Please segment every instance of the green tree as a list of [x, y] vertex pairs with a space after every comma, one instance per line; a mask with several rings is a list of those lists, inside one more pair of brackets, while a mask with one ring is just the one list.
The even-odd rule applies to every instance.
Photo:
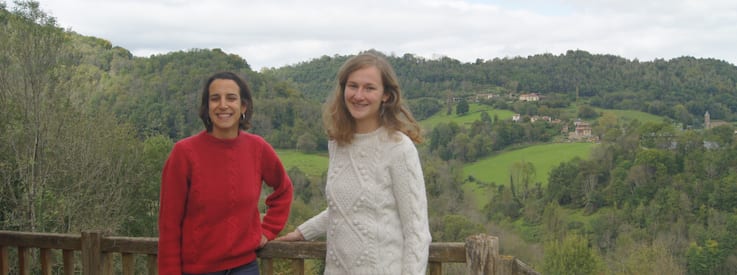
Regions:
[[458, 103], [456, 107], [456, 114], [459, 115], [464, 115], [469, 112], [469, 106], [468, 102], [464, 99], [461, 99]]
[[18, 1], [13, 14], [3, 14], [4, 19], [0, 26], [0, 57], [3, 67], [0, 77], [0, 95], [3, 105], [4, 119], [9, 121], [2, 133], [2, 146], [6, 147], [5, 152], [13, 152], [12, 165], [4, 165], [13, 176], [5, 176], [7, 186], [15, 186], [16, 190], [10, 191], [5, 199], [10, 200], [15, 210], [11, 212], [14, 217], [5, 221], [12, 223], [12, 228], [33, 231], [37, 230], [39, 220], [38, 205], [46, 193], [55, 168], [53, 162], [47, 158], [51, 153], [49, 145], [53, 138], [50, 134], [50, 130], [59, 125], [53, 120], [65, 111], [66, 101], [55, 89], [60, 76], [57, 70], [61, 65], [61, 51], [64, 41], [63, 31], [57, 27], [55, 19], [42, 12], [37, 1]]
[[312, 198], [312, 191], [310, 187], [311, 182], [305, 173], [301, 171], [298, 167], [292, 167], [288, 172], [290, 178], [294, 187], [294, 192], [305, 204], [309, 204]]
[[140, 181], [133, 183], [137, 188], [130, 188], [123, 203], [126, 215], [126, 222], [122, 224], [121, 234], [128, 236], [158, 236], [158, 224], [159, 196], [161, 177], [161, 171], [165, 163], [174, 144], [173, 140], [166, 136], [162, 135], [150, 136], [143, 141], [143, 147], [141, 156]]
[[578, 117], [582, 118], [583, 119], [594, 119], [594, 118], [598, 117], [598, 112], [597, 114], [596, 110], [591, 107], [586, 105], [583, 105], [578, 107]]
[[460, 129], [458, 125], [453, 122], [448, 123], [441, 123], [435, 126], [430, 134], [430, 139], [429, 148], [432, 152], [437, 149], [441, 146], [447, 146], [451, 141]]
[[419, 120], [423, 120], [430, 117], [438, 112], [442, 109], [442, 105], [438, 101], [437, 99], [429, 98], [425, 97], [420, 99], [412, 100], [408, 100], [408, 104], [410, 108], [415, 119]]
[[487, 219], [494, 220], [500, 220], [505, 217], [516, 219], [520, 217], [523, 205], [519, 201], [515, 199], [511, 190], [513, 188], [507, 188], [503, 185], [499, 185], [497, 191], [485, 206], [483, 211], [486, 215]]
[[595, 250], [589, 247], [589, 243], [586, 238], [575, 234], [566, 236], [562, 241], [550, 241], [545, 243], [545, 252], [543, 270], [544, 274], [583, 274], [598, 274], [604, 271], [603, 261]]
[[652, 148], [667, 149], [671, 147], [676, 137], [675, 130], [671, 124], [665, 122], [661, 123], [657, 123], [647, 122], [642, 125], [638, 130], [640, 134], [640, 142], [641, 146], [648, 148]]
[[673, 115], [675, 120], [679, 122], [683, 125], [683, 128], [687, 128], [688, 126], [692, 126], [694, 122], [694, 118], [692, 114], [688, 112], [688, 110], [684, 105], [680, 104], [676, 104], [672, 109], [673, 109]]
[[311, 133], [303, 133], [305, 134], [300, 135], [297, 141], [296, 148], [300, 151], [306, 153], [312, 153], [316, 151], [317, 147], [317, 138]]
[[685, 272], [683, 268], [678, 262], [676, 258], [671, 255], [666, 247], [656, 244], [651, 245], [639, 245], [630, 251], [624, 259], [619, 261], [623, 262], [623, 270], [617, 274], [629, 275], [648, 274], [684, 274]]
[[142, 173], [141, 144], [135, 137], [135, 133], [130, 125], [120, 124], [112, 111], [81, 108], [79, 99], [75, 95], [89, 93], [75, 90], [90, 88], [80, 84], [96, 80], [95, 74], [70, 75], [78, 71], [71, 52], [65, 52], [66, 34], [55, 25], [55, 20], [42, 12], [35, 1], [18, 1], [12, 14], [3, 13], [4, 19], [0, 25], [0, 44], [0, 59], [8, 66], [0, 74], [0, 98], [4, 98], [1, 109], [13, 111], [4, 120], [9, 121], [0, 132], [0, 149], [5, 164], [0, 165], [2, 182], [0, 194], [2, 202], [3, 228], [12, 230], [58, 232], [74, 232], [83, 229], [95, 228], [115, 233], [132, 218], [125, 200], [132, 198], [135, 190], [141, 189], [146, 182]]
[[602, 116], [598, 118], [597, 122], [594, 126], [593, 129], [594, 134], [599, 136], [603, 141], [614, 142], [621, 134], [621, 130], [619, 126], [619, 119], [614, 113], [610, 112], [605, 112]]
[[485, 112], [481, 112], [480, 117], [481, 122], [485, 123], [489, 125], [491, 125], [493, 123], [492, 119], [488, 113], [489, 112], [483, 111]]
[[721, 125], [710, 130], [709, 138], [714, 141], [718, 142], [719, 146], [729, 147], [734, 143], [735, 137], [735, 127], [728, 125]]
[[437, 234], [433, 234], [438, 239], [435, 241], [456, 242], [460, 242], [464, 241], [466, 237], [476, 234], [483, 233], [484, 231], [483, 227], [479, 224], [472, 221], [463, 215], [451, 214], [452, 215], [447, 215], [442, 218], [441, 228], [439, 228]]
[[461, 189], [462, 177], [462, 163], [457, 161], [444, 161], [436, 156], [424, 157], [422, 162], [424, 180], [427, 187], [428, 199], [428, 205], [433, 205], [428, 210], [431, 217], [441, 217], [446, 213], [453, 213], [459, 210], [464, 202], [463, 195], [463, 190]]
[[544, 241], [558, 241], [562, 240], [566, 234], [565, 221], [565, 215], [562, 208], [558, 204], [556, 201], [548, 202], [543, 211], [542, 218], [542, 225], [544, 228], [543, 233], [544, 231]]
[[465, 162], [472, 160], [475, 155], [475, 149], [470, 147], [470, 140], [467, 134], [463, 133], [458, 133], [447, 146], [451, 149], [452, 154], [452, 158]]
[[714, 240], [707, 240], [704, 246], [699, 245], [693, 242], [688, 249], [687, 256], [687, 274], [719, 274], [718, 270], [724, 257], [724, 253], [722, 249], [720, 249], [718, 242]]
[[524, 161], [520, 161], [512, 164], [510, 168], [510, 188], [514, 197], [520, 204], [524, 205], [526, 201], [531, 194], [533, 182], [536, 174], [536, 170], [534, 166], [531, 162]]
[[582, 160], [575, 158], [575, 159], [561, 163], [550, 171], [548, 179], [548, 185], [546, 191], [546, 200], [554, 202], [561, 205], [580, 204], [583, 196], [582, 190], [576, 186], [575, 178], [577, 178], [579, 171], [579, 164]]

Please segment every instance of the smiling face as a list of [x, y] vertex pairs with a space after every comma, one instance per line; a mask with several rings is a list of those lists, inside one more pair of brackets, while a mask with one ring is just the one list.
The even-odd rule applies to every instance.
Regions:
[[376, 130], [380, 125], [380, 108], [383, 101], [387, 100], [388, 96], [384, 92], [384, 87], [379, 69], [374, 66], [370, 66], [355, 71], [348, 76], [345, 86], [344, 93], [344, 97], [345, 103], [351, 115], [356, 120], [356, 129], [357, 133], [367, 133]]
[[227, 79], [215, 79], [209, 86], [208, 104], [209, 110], [209, 117], [212, 122], [212, 130], [211, 134], [216, 137], [222, 139], [231, 139], [237, 137], [239, 129], [239, 123], [241, 115], [246, 111], [246, 106], [241, 100], [239, 87], [234, 80]]

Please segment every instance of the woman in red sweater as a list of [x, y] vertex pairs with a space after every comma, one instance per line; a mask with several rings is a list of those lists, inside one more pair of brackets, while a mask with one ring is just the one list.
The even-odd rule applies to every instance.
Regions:
[[[258, 268], [256, 250], [264, 246], [268, 240], [274, 239], [283, 228], [288, 218], [293, 194], [292, 184], [282, 164], [272, 147], [261, 137], [245, 132], [250, 126], [253, 104], [250, 90], [242, 78], [231, 72], [221, 72], [210, 77], [204, 86], [199, 115], [207, 129], [176, 143], [163, 169], [160, 199], [158, 257], [158, 274], [258, 274]], [[257, 206], [263, 182], [274, 189], [265, 202], [268, 209], [262, 219]]]

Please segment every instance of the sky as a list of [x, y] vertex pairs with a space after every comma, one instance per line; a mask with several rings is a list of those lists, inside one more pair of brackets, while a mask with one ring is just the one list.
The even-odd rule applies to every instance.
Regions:
[[[306, 62], [322, 56], [349, 55], [372, 49], [399, 56], [409, 54], [429, 59], [445, 56], [465, 62], [528, 56], [547, 53], [558, 55], [570, 50], [582, 50], [595, 54], [610, 54], [633, 60], [648, 61], [681, 57], [713, 58], [737, 64], [737, 1], [731, 0], [485, 0], [314, 0], [308, 1], [248, 0], [39, 0], [42, 10], [56, 19], [59, 26], [83, 35], [102, 38], [128, 50], [134, 55], [145, 57], [177, 51], [220, 48], [227, 53], [237, 54], [246, 60], [253, 69], [274, 68]], [[12, 1], [0, 0], [6, 2], [12, 10]]]

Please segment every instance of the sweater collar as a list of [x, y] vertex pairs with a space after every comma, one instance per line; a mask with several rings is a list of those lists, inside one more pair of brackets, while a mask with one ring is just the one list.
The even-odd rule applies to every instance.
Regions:
[[354, 142], [359, 143], [366, 142], [366, 141], [374, 139], [382, 134], [386, 134], [386, 129], [382, 126], [371, 132], [365, 133], [358, 133], [354, 134]]
[[232, 139], [221, 139], [217, 138], [209, 133], [205, 130], [203, 130], [199, 135], [205, 140], [210, 143], [223, 145], [226, 146], [233, 146], [239, 143], [245, 133], [246, 132], [244, 132], [240, 130], [239, 129], [238, 136]]

